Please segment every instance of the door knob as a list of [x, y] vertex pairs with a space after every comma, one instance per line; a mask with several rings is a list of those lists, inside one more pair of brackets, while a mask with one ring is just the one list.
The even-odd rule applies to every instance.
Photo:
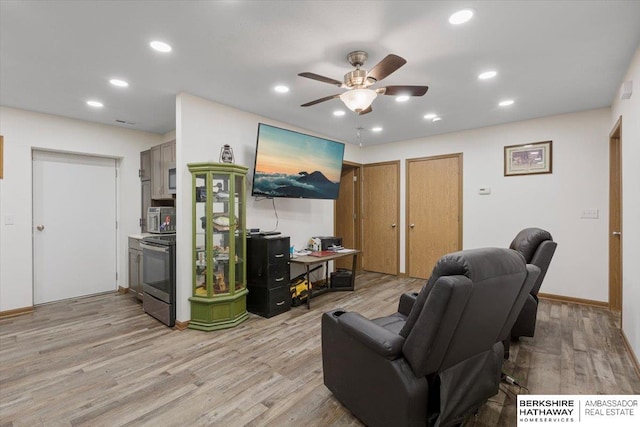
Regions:
[[45, 227], [43, 226], [45, 225], [39, 225], [35, 228], [39, 231], [43, 231]]
[[615, 231], [611, 233], [613, 234], [611, 235], [617, 236], [621, 236], [621, 232], [619, 231]]
[[390, 225], [392, 226], [390, 227], [395, 228], [396, 227], [396, 223], [394, 223]]
[[415, 226], [416, 225], [412, 223], [411, 225], [410, 223], [410, 228], [414, 228]]

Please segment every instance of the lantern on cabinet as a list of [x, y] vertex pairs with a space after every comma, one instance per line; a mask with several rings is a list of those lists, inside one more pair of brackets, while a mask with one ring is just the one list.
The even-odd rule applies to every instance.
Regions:
[[223, 163], [234, 163], [234, 160], [233, 151], [229, 144], [225, 144], [221, 149], [220, 156], [220, 162]]

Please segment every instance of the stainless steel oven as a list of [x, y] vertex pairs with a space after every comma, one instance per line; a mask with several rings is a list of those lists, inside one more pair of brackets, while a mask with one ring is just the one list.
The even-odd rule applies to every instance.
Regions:
[[175, 326], [175, 305], [176, 286], [175, 249], [176, 235], [156, 235], [143, 238], [140, 244], [143, 251], [143, 310], [168, 326]]

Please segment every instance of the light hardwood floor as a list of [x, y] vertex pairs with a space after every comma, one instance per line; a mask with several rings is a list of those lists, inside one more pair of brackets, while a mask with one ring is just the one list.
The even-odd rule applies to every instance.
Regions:
[[[360, 422], [338, 403], [323, 385], [320, 344], [320, 317], [323, 312], [340, 306], [371, 318], [393, 313], [402, 292], [420, 289], [423, 281], [369, 273], [357, 277], [357, 291], [325, 294], [312, 301], [312, 311], [302, 306], [268, 320], [255, 315], [235, 329], [206, 333], [192, 330], [179, 331], [168, 328], [142, 312], [141, 305], [128, 295], [106, 294], [40, 306], [31, 314], [0, 320], [0, 426], [306, 426], [362, 426]], [[529, 389], [519, 392], [535, 394], [640, 394], [640, 383], [616, 327], [617, 318], [607, 310], [558, 302], [541, 301], [536, 336], [512, 345], [510, 358], [504, 369]], [[505, 385], [500, 393], [492, 398], [468, 424], [479, 426], [516, 426], [515, 398], [505, 397], [518, 391], [518, 387]]]

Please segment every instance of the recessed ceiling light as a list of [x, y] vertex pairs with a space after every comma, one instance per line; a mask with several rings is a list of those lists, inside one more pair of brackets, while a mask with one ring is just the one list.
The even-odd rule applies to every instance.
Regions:
[[108, 81], [113, 85], [119, 87], [127, 87], [129, 86], [128, 82], [125, 81], [120, 79], [115, 79], [115, 78]]
[[478, 74], [478, 79], [483, 79], [481, 80], [490, 79], [496, 76], [498, 72], [494, 71], [486, 71], [488, 72], [484, 72], [479, 75]]
[[435, 122], [440, 121], [443, 119], [440, 117], [434, 117], [432, 121]]
[[345, 115], [345, 111], [343, 110], [337, 110], [333, 112], [333, 115], [336, 116], [343, 116]]
[[371, 130], [371, 131], [376, 132], [380, 132], [384, 129], [383, 128], [378, 126], [379, 127], [373, 127]]
[[397, 102], [404, 102], [408, 101], [410, 97], [407, 95], [399, 95], [401, 96], [397, 96], [396, 99]]
[[157, 51], [165, 53], [171, 52], [172, 48], [170, 45], [164, 42], [160, 41], [154, 41], [150, 42], [151, 49], [152, 48]]
[[499, 101], [499, 106], [503, 107], [505, 106], [509, 106], [513, 104], [514, 104], [514, 100], [505, 100], [500, 102]]
[[86, 102], [89, 106], [97, 108], [103, 107], [103, 103], [100, 102], [95, 100], [89, 100]]
[[274, 87], [274, 90], [279, 93], [285, 93], [289, 92], [290, 89], [286, 86], [282, 85], [278, 85]]
[[465, 9], [457, 12], [456, 12], [449, 17], [449, 22], [454, 25], [457, 25], [462, 24], [470, 20], [473, 16], [473, 11], [469, 9]]
[[424, 115], [424, 119], [425, 119], [429, 120], [434, 118], [438, 115], [431, 113]]

